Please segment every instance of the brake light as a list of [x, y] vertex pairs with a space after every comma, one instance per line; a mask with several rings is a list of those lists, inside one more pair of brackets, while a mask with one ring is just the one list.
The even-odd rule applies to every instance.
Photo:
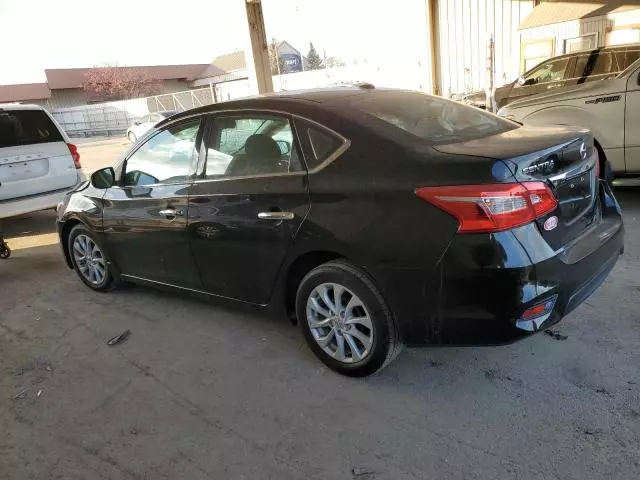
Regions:
[[80, 159], [80, 155], [77, 149], [77, 146], [73, 144], [69, 143], [67, 145], [71, 154], [76, 169], [80, 169], [81, 167]]
[[531, 222], [557, 208], [557, 202], [552, 192], [544, 182], [526, 182], [513, 184], [468, 185], [418, 188], [415, 192], [417, 196], [454, 216], [459, 222], [458, 233], [485, 233], [502, 231], [514, 228]]

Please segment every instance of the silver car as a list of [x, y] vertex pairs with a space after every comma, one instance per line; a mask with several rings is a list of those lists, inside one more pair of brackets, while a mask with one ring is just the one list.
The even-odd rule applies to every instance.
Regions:
[[131, 125], [127, 131], [127, 138], [133, 143], [143, 136], [148, 131], [161, 121], [177, 113], [177, 110], [167, 110], [148, 114], [136, 120], [133, 125]]

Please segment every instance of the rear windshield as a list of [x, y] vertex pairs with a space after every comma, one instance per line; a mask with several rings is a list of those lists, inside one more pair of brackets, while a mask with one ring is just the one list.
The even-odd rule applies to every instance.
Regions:
[[51, 120], [47, 114], [40, 110], [21, 110], [3, 111], [0, 107], [0, 148], [11, 147], [20, 145], [31, 144], [55, 142], [63, 141], [61, 133]]
[[358, 95], [353, 98], [352, 104], [355, 108], [386, 122], [432, 144], [457, 143], [493, 135], [517, 128], [516, 124], [474, 107], [467, 106], [438, 97], [415, 93], [407, 93], [403, 92], [384, 95]]

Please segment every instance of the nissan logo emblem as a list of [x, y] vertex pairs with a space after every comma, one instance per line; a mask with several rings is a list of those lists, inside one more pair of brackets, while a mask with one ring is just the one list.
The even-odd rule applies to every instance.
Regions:
[[550, 216], [544, 223], [543, 227], [545, 231], [550, 231], [556, 228], [558, 224], [558, 218], [555, 216]]

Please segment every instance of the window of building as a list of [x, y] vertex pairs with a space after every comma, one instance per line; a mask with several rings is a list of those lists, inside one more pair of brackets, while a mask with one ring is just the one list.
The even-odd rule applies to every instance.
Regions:
[[594, 33], [564, 40], [564, 53], [570, 53], [582, 51], [587, 50], [595, 50], [598, 46], [598, 33]]
[[534, 40], [523, 40], [521, 48], [522, 67], [522, 71], [527, 72], [544, 61], [554, 56], [555, 50], [555, 38], [546, 38], [548, 39]]

